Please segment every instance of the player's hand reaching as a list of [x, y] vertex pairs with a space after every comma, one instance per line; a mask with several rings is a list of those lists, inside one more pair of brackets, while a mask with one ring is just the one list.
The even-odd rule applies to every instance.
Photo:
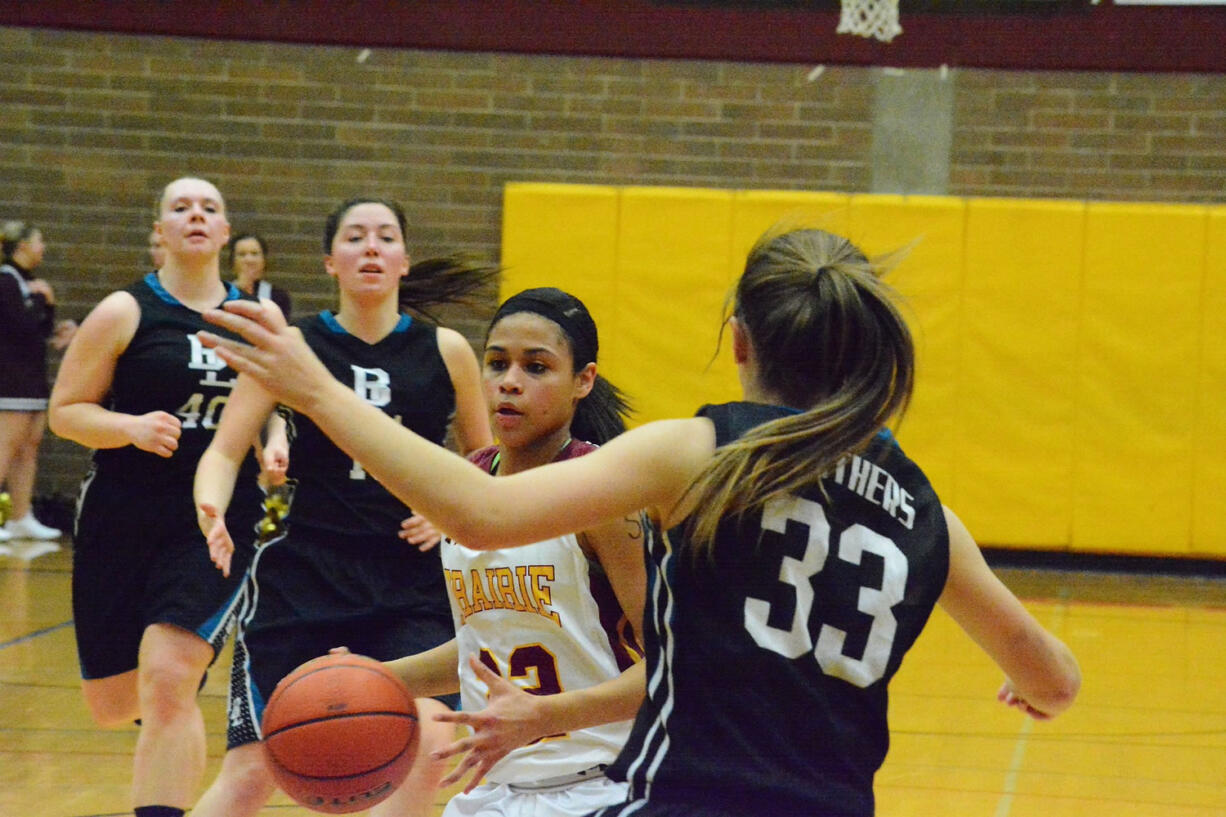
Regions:
[[210, 332], [199, 332], [198, 336], [205, 346], [216, 349], [218, 354], [231, 368], [252, 377], [281, 402], [290, 407], [308, 414], [313, 402], [334, 378], [309, 348], [298, 328], [288, 326], [280, 310], [270, 303], [262, 304], [244, 300], [234, 300], [226, 303], [223, 309], [211, 309], [202, 313], [205, 319], [240, 335], [247, 343], [224, 338]]
[[464, 753], [452, 773], [439, 784], [444, 787], [457, 783], [471, 772], [472, 776], [464, 788], [465, 794], [475, 788], [494, 765], [511, 751], [543, 736], [542, 719], [537, 706], [540, 699], [524, 691], [496, 674], [474, 656], [469, 656], [468, 661], [478, 679], [487, 685], [489, 692], [487, 708], [477, 712], [448, 712], [435, 715], [434, 720], [470, 726], [473, 733], [432, 754], [433, 759], [440, 760]]
[[997, 699], [1006, 705], [1020, 710], [1036, 720], [1050, 720], [1052, 716], [1037, 709], [1032, 706], [1016, 692], [1011, 681], [1006, 679], [997, 694]]
[[416, 547], [422, 552], [426, 552], [434, 548], [439, 543], [442, 534], [425, 517], [415, 514], [402, 521], [398, 536]]
[[233, 541], [227, 529], [224, 517], [220, 514], [215, 506], [208, 503], [203, 503], [198, 506], [197, 513], [198, 522], [202, 531], [205, 535], [207, 544], [212, 562], [220, 569], [227, 578], [230, 574], [231, 560], [234, 549]]
[[181, 422], [178, 417], [164, 411], [153, 411], [142, 415], [136, 416], [129, 434], [132, 444], [138, 448], [165, 458], [171, 457], [178, 447], [178, 442], [181, 432]]

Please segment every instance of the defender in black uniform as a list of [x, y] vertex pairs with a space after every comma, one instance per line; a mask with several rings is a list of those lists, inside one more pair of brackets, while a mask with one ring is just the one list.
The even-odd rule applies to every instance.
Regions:
[[1040, 719], [1069, 707], [1080, 685], [1080, 671], [1068, 648], [1040, 625], [992, 573], [966, 529], [882, 429], [906, 407], [914, 377], [914, 352], [908, 328], [872, 264], [847, 240], [817, 229], [765, 234], [749, 254], [729, 322], [746, 403], [706, 408], [697, 418], [646, 423], [586, 456], [498, 480], [476, 471], [356, 406], [273, 316], [240, 304], [206, 316], [262, 346], [259, 355], [236, 343], [210, 337], [225, 358], [311, 418], [395, 493], [472, 549], [525, 544], [645, 507], [670, 534], [648, 552], [647, 697], [628, 745], [608, 774], [630, 782], [632, 800], [599, 815], [650, 815], [866, 817], [874, 812], [872, 779], [887, 750], [886, 687], [938, 601], [1007, 674], [997, 698]]
[[[164, 188], [157, 227], [169, 254], [163, 267], [124, 290], [110, 294], [85, 319], [67, 351], [51, 397], [50, 420], [53, 432], [96, 450], [79, 499], [73, 560], [73, 607], [85, 699], [96, 721], [103, 725], [123, 725], [141, 719], [132, 784], [137, 815], [176, 815], [190, 804], [205, 766], [205, 732], [195, 695], [232, 622], [242, 583], [222, 576], [208, 564], [190, 493], [196, 463], [212, 437], [237, 376], [213, 351], [202, 345], [195, 333], [205, 325], [199, 313], [240, 295], [220, 280], [218, 256], [230, 232], [221, 195], [208, 181], [183, 177]], [[250, 438], [229, 521], [235, 530], [252, 530], [260, 510]], [[244, 565], [251, 551], [244, 549], [237, 556]]]
[[[289, 473], [296, 486], [283, 534], [261, 544], [247, 577], [248, 603], [236, 638], [229, 704], [228, 750], [220, 774], [193, 811], [193, 817], [256, 815], [275, 788], [264, 764], [260, 723], [265, 705], [279, 680], [304, 662], [341, 645], [383, 661], [427, 650], [453, 639], [454, 632], [438, 549], [418, 549], [398, 538], [402, 522], [413, 513], [332, 442], [307, 417], [291, 415]], [[457, 444], [466, 451], [491, 441], [476, 357], [464, 337], [451, 329], [437, 328], [401, 312], [401, 307], [444, 302], [487, 282], [494, 270], [485, 266], [426, 262], [410, 266], [404, 243], [404, 214], [395, 203], [360, 198], [343, 203], [329, 218], [324, 237], [326, 270], [338, 280], [340, 307], [297, 323], [307, 343], [361, 403], [441, 446], [454, 414]], [[246, 441], [262, 426], [276, 403], [255, 381], [241, 377], [219, 432], [200, 464], [195, 490], [203, 528], [220, 567], [226, 569], [233, 543], [227, 525], [211, 525], [219, 507], [224, 509]], [[429, 715], [446, 710], [437, 700], [419, 699], [419, 757], [405, 783], [372, 813], [402, 816], [430, 813], [443, 767], [427, 756], [449, 739], [453, 728], [432, 721]], [[405, 292], [400, 282], [412, 281], [417, 288]], [[444, 702], [454, 707], [459, 696], [451, 695]]]

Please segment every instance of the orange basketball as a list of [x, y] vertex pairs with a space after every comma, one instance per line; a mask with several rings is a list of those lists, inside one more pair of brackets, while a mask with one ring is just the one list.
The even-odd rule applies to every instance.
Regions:
[[262, 721], [266, 760], [279, 787], [299, 804], [324, 813], [346, 813], [368, 809], [389, 796], [405, 778], [413, 762], [417, 744], [417, 715], [413, 697], [408, 688], [379, 662], [363, 656], [346, 653], [320, 657], [298, 667], [279, 682], [265, 708]]

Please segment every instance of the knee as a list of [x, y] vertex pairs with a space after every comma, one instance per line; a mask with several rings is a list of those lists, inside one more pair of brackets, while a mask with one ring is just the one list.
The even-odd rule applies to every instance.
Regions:
[[195, 709], [195, 700], [203, 670], [194, 666], [166, 661], [158, 661], [142, 666], [140, 670], [139, 691], [141, 710], [148, 717], [160, 712], [163, 716], [170, 715], [177, 711]]

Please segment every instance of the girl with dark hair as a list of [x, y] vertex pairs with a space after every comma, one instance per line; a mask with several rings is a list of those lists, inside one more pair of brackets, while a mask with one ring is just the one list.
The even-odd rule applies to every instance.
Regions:
[[[194, 817], [255, 815], [275, 789], [264, 763], [260, 724], [264, 706], [279, 680], [302, 663], [342, 643], [377, 659], [390, 659], [435, 647], [454, 636], [437, 553], [409, 548], [397, 538], [401, 522], [412, 512], [365, 472], [361, 461], [347, 457], [305, 416], [289, 413], [291, 500], [283, 523], [264, 534], [246, 577], [247, 597], [236, 637], [231, 678], [226, 754], [219, 775], [192, 812]], [[476, 357], [466, 339], [454, 330], [433, 326], [401, 311], [455, 300], [493, 281], [497, 268], [453, 259], [411, 263], [404, 243], [405, 217], [398, 204], [362, 197], [344, 202], [328, 217], [324, 235], [324, 270], [337, 281], [340, 307], [297, 322], [308, 344], [361, 403], [441, 447], [450, 424], [460, 451], [468, 452], [491, 443]], [[248, 444], [276, 407], [276, 399], [253, 379], [240, 377], [212, 444], [200, 459], [194, 487], [200, 521], [215, 565], [228, 572], [234, 543], [222, 517]], [[418, 698], [421, 727], [418, 758], [403, 786], [371, 813], [401, 817], [429, 814], [444, 767], [428, 755], [451, 740], [452, 729], [429, 718], [455, 702]]]
[[263, 237], [252, 232], [234, 234], [229, 243], [227, 249], [228, 263], [232, 272], [234, 283], [241, 290], [260, 299], [269, 299], [276, 303], [288, 321], [291, 316], [291, 295], [284, 289], [276, 286], [266, 279], [268, 254], [267, 243]]
[[874, 813], [873, 777], [887, 753], [887, 686], [938, 602], [1005, 672], [998, 699], [1041, 720], [1070, 707], [1080, 686], [1080, 669], [1068, 648], [1038, 623], [989, 568], [971, 536], [886, 429], [908, 404], [916, 363], [910, 333], [876, 267], [846, 239], [817, 229], [766, 234], [751, 251], [735, 292], [729, 324], [745, 402], [703, 407], [696, 418], [650, 423], [623, 434], [590, 455], [497, 480], [481, 474], [355, 405], [276, 316], [239, 303], [211, 313], [208, 319], [243, 335], [254, 347], [207, 335], [223, 357], [301, 410], [401, 496], [471, 549], [520, 545], [645, 509], [668, 534], [647, 544], [649, 590], [646, 605], [647, 693], [629, 741], [607, 775], [630, 784], [630, 800], [600, 815], [797, 815], [865, 817]]
[[[461, 690], [462, 711], [438, 717], [475, 728], [476, 732], [439, 755], [466, 754], [444, 785], [472, 774], [466, 788], [450, 800], [443, 815], [530, 814], [540, 817], [573, 817], [624, 800], [627, 788], [602, 774], [626, 740], [645, 685], [636, 632], [641, 626], [645, 579], [642, 549], [647, 526], [637, 514], [521, 547], [490, 551], [476, 550], [444, 537], [440, 550], [457, 638], [441, 648], [390, 663], [412, 689], [433, 694]], [[626, 401], [619, 391], [597, 373], [598, 335], [584, 303], [556, 288], [523, 290], [500, 305], [486, 335], [483, 369], [484, 394], [500, 444], [477, 451], [468, 458], [483, 472], [505, 477], [550, 463], [587, 455], [625, 429]]]
[[6, 489], [11, 503], [11, 519], [0, 519], [0, 553], [8, 552], [6, 542], [14, 538], [55, 540], [62, 532], [36, 520], [32, 506], [39, 448], [44, 434], [49, 391], [47, 357], [48, 339], [57, 350], [66, 347], [76, 329], [74, 320], [55, 321], [55, 291], [45, 279], [34, 277], [34, 270], [42, 263], [45, 245], [41, 230], [21, 221], [9, 221], [0, 226], [0, 408], [0, 489]]

